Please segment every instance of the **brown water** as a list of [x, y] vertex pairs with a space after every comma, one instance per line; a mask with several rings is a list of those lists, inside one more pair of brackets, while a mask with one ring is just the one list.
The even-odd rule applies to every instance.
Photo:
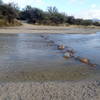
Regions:
[[80, 35], [74, 34], [76, 35], [60, 34], [51, 34], [47, 35], [45, 34], [43, 35], [49, 38], [46, 40], [39, 35], [33, 34], [16, 34], [12, 35], [8, 34], [0, 34], [0, 81], [28, 81], [32, 80], [37, 81], [45, 81], [58, 80], [62, 81], [67, 80], [79, 80], [91, 78], [98, 78], [100, 70], [99, 71], [99, 67], [95, 68], [90, 68], [89, 66], [76, 61], [72, 58], [67, 60], [62, 57], [62, 53], [54, 46], [48, 46], [48, 43], [46, 43], [50, 40], [52, 40], [59, 44], [63, 44], [72, 48], [75, 49], [77, 55], [84, 57], [87, 57], [93, 61], [93, 62], [98, 64], [99, 66], [100, 64], [100, 60], [99, 62], [100, 54], [100, 46], [99, 42], [100, 42], [99, 36], [99, 32], [98, 34], [84, 35]]

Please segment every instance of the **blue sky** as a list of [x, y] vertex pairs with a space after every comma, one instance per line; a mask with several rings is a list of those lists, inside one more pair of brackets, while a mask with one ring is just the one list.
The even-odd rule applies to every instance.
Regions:
[[43, 10], [47, 10], [47, 7], [52, 6], [56, 6], [60, 12], [64, 12], [69, 15], [73, 15], [78, 18], [86, 18], [84, 19], [96, 18], [100, 19], [100, 9], [99, 4], [100, 6], [100, 0], [3, 0], [5, 3], [14, 2], [16, 5], [17, 3], [20, 8], [24, 8], [26, 5], [31, 5], [33, 7], [37, 7], [43, 9]]

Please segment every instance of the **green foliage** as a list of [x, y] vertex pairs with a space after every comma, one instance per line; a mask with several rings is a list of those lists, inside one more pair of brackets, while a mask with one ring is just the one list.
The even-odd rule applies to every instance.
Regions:
[[48, 7], [47, 11], [44, 11], [40, 9], [31, 7], [32, 6], [26, 6], [26, 8], [22, 10], [18, 10], [20, 9], [14, 4], [4, 4], [3, 5], [2, 0], [0, 0], [0, 19], [2, 19], [1, 22], [1, 24], [4, 24], [6, 21], [6, 24], [13, 24], [15, 19], [25, 20], [30, 23], [37, 24], [55, 25], [63, 25], [61, 24], [66, 25], [82, 25], [86, 26], [91, 25], [100, 26], [100, 23], [98, 22], [93, 22], [92, 20], [76, 19], [75, 20], [74, 16], [67, 16], [66, 14], [62, 13], [60, 13], [56, 7]]
[[29, 6], [27, 6], [25, 10], [20, 13], [20, 17], [22, 20], [26, 20], [31, 23], [41, 23], [43, 21], [44, 17], [44, 12], [41, 10], [37, 8], [33, 8]]
[[74, 24], [79, 25], [81, 25], [83, 20], [84, 19], [75, 19]]
[[60, 13], [56, 7], [48, 7], [47, 12], [45, 12], [40, 9], [36, 8], [32, 8], [31, 6], [27, 6], [24, 10], [20, 12], [20, 19], [23, 20], [27, 20], [27, 22], [37, 24], [41, 24], [54, 25], [58, 25], [63, 24], [67, 25], [66, 24], [71, 25], [75, 24], [73, 25], [85, 25], [83, 26], [94, 25], [99, 26], [100, 24], [100, 23], [96, 22], [95, 23], [91, 20], [76, 19], [75, 20], [74, 16], [67, 16], [66, 14]]
[[94, 22], [93, 25], [98, 26], [100, 26], [100, 22]]
[[76, 19], [72, 16], [68, 16], [67, 21], [67, 23], [72, 24], [74, 24], [75, 20]]
[[67, 18], [65, 14], [59, 13], [57, 8], [55, 7], [48, 7], [48, 13], [47, 11], [48, 15], [48, 19], [51, 24], [56, 24], [56, 25], [65, 23]]
[[21, 22], [15, 19], [18, 18], [19, 10], [19, 8], [14, 4], [2, 4], [4, 3], [0, 4], [0, 27], [5, 26], [12, 26], [17, 25], [17, 26], [21, 25]]
[[57, 13], [52, 15], [49, 17], [49, 20], [52, 22], [50, 23], [58, 24], [56, 25], [61, 24], [65, 23], [66, 19], [66, 18], [63, 14]]
[[55, 7], [48, 7], [48, 11], [46, 12], [43, 11], [37, 8], [33, 8], [29, 6], [27, 6], [20, 14], [20, 19], [24, 20], [28, 20], [27, 21], [32, 23], [47, 24], [57, 24], [55, 25], [60, 24], [61, 24], [65, 23], [66, 19], [66, 15], [58, 12], [57, 8]]
[[6, 23], [13, 23], [15, 18], [17, 18], [18, 14], [17, 16], [17, 12], [15, 8], [12, 4], [2, 4], [4, 5], [0, 5], [0, 16], [8, 22]]
[[82, 20], [81, 24], [86, 26], [94, 24], [93, 23], [93, 21], [91, 20]]

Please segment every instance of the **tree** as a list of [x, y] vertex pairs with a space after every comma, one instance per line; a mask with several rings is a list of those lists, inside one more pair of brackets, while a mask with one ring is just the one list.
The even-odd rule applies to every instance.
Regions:
[[68, 16], [67, 21], [67, 23], [72, 24], [74, 24], [75, 20], [76, 19], [72, 16]]
[[58, 13], [58, 9], [55, 7], [48, 7], [48, 13], [52, 15], [53, 14], [54, 14]]
[[20, 20], [29, 20], [30, 19], [30, 15], [29, 11], [33, 8], [30, 6], [26, 6], [26, 8], [21, 11], [20, 10], [19, 17], [20, 15]]
[[48, 7], [48, 9], [45, 13], [43, 10], [36, 8], [32, 8], [31, 6], [27, 6], [24, 10], [20, 12], [20, 19], [25, 20], [26, 20], [30, 23], [32, 23], [37, 24], [35, 23], [42, 24], [54, 25], [65, 24], [70, 24], [74, 25], [72, 24], [77, 25], [94, 25], [92, 24], [97, 25], [98, 25], [99, 27], [100, 23], [94, 23], [90, 20], [85, 20], [77, 18], [79, 19], [75, 19], [74, 16], [67, 16], [66, 14], [62, 13], [60, 13], [56, 7]]
[[81, 25], [86, 25], [84, 26], [93, 25], [93, 21], [91, 20], [82, 20]]
[[100, 26], [100, 22], [96, 22], [98, 21], [94, 22], [93, 21], [93, 25], [98, 26]]
[[0, 5], [0, 10], [1, 14], [5, 20], [9, 23], [13, 23], [15, 18], [17, 18], [18, 15], [17, 14], [16, 10], [12, 4], [2, 4], [4, 5]]
[[21, 19], [26, 20], [31, 23], [41, 23], [44, 19], [45, 15], [44, 17], [44, 12], [41, 10], [37, 8], [33, 8], [29, 6], [27, 6], [25, 10], [21, 12], [20, 17], [21, 15]]
[[66, 22], [67, 16], [65, 14], [61, 13], [59, 13], [58, 9], [55, 7], [48, 7], [48, 16], [49, 14], [48, 18], [49, 22], [53, 24], [62, 24]]
[[31, 17], [33, 21], [33, 23], [41, 23], [44, 18], [44, 15], [43, 11], [37, 8], [35, 8], [31, 10], [30, 13]]
[[27, 5], [25, 9], [27, 11], [31, 10], [33, 8], [29, 5]]
[[50, 16], [51, 23], [57, 24], [61, 24], [65, 23], [66, 18], [65, 15], [58, 13], [56, 13]]
[[75, 20], [74, 24], [79, 25], [81, 25], [83, 20], [84, 19], [78, 19], [80, 18], [76, 19]]

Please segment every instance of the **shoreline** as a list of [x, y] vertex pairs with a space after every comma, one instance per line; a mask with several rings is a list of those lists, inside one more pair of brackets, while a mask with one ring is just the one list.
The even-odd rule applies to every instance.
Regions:
[[100, 29], [98, 28], [88, 28], [76, 27], [70, 26], [72, 27], [58, 26], [48, 26], [38, 25], [34, 25], [23, 23], [23, 25], [22, 26], [8, 27], [1, 27], [0, 30], [0, 34], [18, 34], [25, 33], [30, 34], [28, 33], [36, 34], [40, 33], [41, 34], [45, 34], [43, 33], [48, 34], [52, 33], [50, 34], [57, 34], [55, 33], [62, 34], [62, 33], [69, 34], [90, 34], [95, 33], [100, 31]]
[[[42, 82], [34, 81], [26, 81], [4, 82], [0, 82], [0, 100], [38, 100], [100, 100], [100, 83], [99, 79], [94, 79], [89, 80], [89, 79], [86, 80], [82, 79], [84, 80], [74, 81], [40, 81]], [[55, 27], [49, 26], [51, 27], [45, 26], [38, 26], [29, 25], [25, 24], [25, 25], [18, 27], [12, 27], [0, 29], [0, 34], [6, 33], [9, 34], [15, 34], [31, 33], [35, 34], [39, 33], [48, 34], [49, 32], [54, 34], [58, 33], [63, 34], [63, 33], [67, 34], [70, 33], [70, 34], [74, 32], [74, 34], [79, 34], [77, 33], [84, 34], [82, 33], [88, 34], [97, 32], [97, 30], [95, 29], [89, 30], [91, 29], [72, 28], [59, 27]], [[36, 53], [34, 53], [34, 54], [37, 58], [37, 55], [35, 54], [44, 53], [42, 52], [37, 52], [37, 48], [43, 47], [42, 48], [43, 50], [48, 49], [45, 53], [51, 55], [51, 57], [55, 57], [55, 62], [58, 63], [59, 66], [63, 64], [61, 63], [64, 63], [67, 65], [73, 62], [70, 62], [70, 60], [67, 62], [65, 62], [67, 61], [61, 58], [63, 57], [57, 58], [59, 57], [58, 52], [57, 52], [52, 51], [51, 53], [52, 48], [47, 48], [47, 43], [39, 37], [39, 38], [35, 38], [39, 40], [38, 41], [36, 40], [34, 40], [34, 44], [37, 41], [37, 43], [41, 45], [37, 45], [36, 46]], [[43, 58], [43, 55], [45, 59], [45, 54], [41, 55], [38, 55], [40, 59], [40, 62]], [[87, 67], [86, 65], [82, 64], [79, 65], [84, 67], [83, 68]], [[46, 67], [46, 64], [50, 66], [51, 66], [51, 62], [45, 64]], [[18, 72], [17, 76], [17, 78], [21, 79], [20, 78], [18, 75], [20, 75]], [[17, 42], [17, 44], [21, 44], [21, 41]], [[53, 61], [53, 58], [52, 60], [52, 64], [53, 62], [55, 66], [57, 66]], [[74, 66], [77, 66], [76, 62], [74, 62]], [[16, 74], [13, 69], [11, 72], [11, 75], [13, 71], [14, 73], [15, 74]], [[5, 74], [4, 72], [4, 76], [0, 76], [5, 78]], [[46, 56], [46, 57], [50, 59], [49, 56]], [[41, 66], [44, 63], [40, 63]], [[60, 74], [61, 78], [63, 77]], [[22, 74], [24, 75], [23, 71], [22, 73]], [[9, 40], [11, 38], [7, 39]], [[27, 70], [28, 69], [24, 70], [27, 71]], [[19, 70], [18, 70], [19, 72], [21, 71]], [[12, 76], [13, 75], [9, 76], [12, 77]], [[35, 44], [34, 47], [35, 49]], [[98, 31], [100, 31], [99, 29]], [[28, 38], [30, 38], [29, 36]], [[40, 42], [39, 41], [40, 38]], [[8, 42], [10, 41], [6, 41]], [[25, 43], [24, 41], [23, 43]], [[59, 62], [60, 60], [60, 64]], [[7, 76], [6, 78], [8, 78]], [[23, 49], [24, 51], [24, 48]], [[49, 50], [51, 51], [48, 51]], [[48, 62], [48, 59], [47, 60]], [[37, 66], [37, 63], [36, 64]], [[83, 72], [83, 69], [82, 70]], [[59, 70], [58, 71], [59, 73]], [[80, 70], [79, 71], [80, 73]]]

